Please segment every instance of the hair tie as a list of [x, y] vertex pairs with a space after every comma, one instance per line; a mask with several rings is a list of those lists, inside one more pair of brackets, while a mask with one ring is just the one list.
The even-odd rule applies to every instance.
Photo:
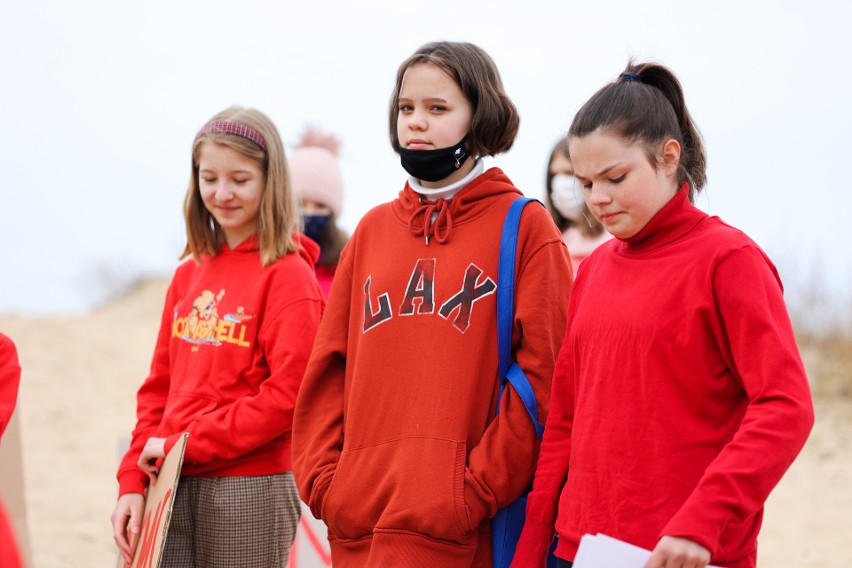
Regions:
[[211, 133], [226, 133], [242, 137], [255, 143], [265, 151], [267, 150], [267, 146], [263, 137], [259, 132], [248, 126], [239, 123], [223, 121], [215, 121], [207, 124], [199, 131], [195, 138], [195, 142], [205, 135]]
[[638, 74], [634, 73], [623, 73], [619, 76], [625, 82], [634, 82], [643, 83], [642, 78]]

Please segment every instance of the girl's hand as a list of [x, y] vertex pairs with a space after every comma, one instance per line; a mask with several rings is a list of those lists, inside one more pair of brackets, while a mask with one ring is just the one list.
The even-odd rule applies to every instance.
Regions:
[[141, 529], [141, 522], [144, 511], [145, 497], [138, 493], [128, 493], [119, 497], [113, 513], [110, 518], [113, 526], [114, 540], [119, 550], [121, 555], [128, 565], [132, 563], [133, 555]]
[[668, 536], [663, 536], [658, 542], [644, 568], [705, 568], [711, 560], [710, 551], [697, 543], [688, 539]]
[[148, 439], [140, 455], [138, 462], [138, 467], [144, 471], [150, 478], [151, 485], [155, 485], [159, 471], [157, 464], [158, 459], [166, 457], [164, 449], [166, 438], [155, 438], [153, 437]]

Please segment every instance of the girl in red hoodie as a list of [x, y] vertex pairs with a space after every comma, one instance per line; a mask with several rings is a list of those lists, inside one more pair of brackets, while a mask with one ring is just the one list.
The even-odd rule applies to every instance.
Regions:
[[[389, 110], [391, 143], [409, 176], [397, 198], [366, 213], [344, 249], [297, 404], [294, 425], [294, 468], [302, 497], [315, 515], [327, 524], [334, 568], [393, 567], [444, 568], [491, 566], [490, 517], [529, 488], [539, 444], [521, 398], [507, 387], [495, 418], [499, 388], [496, 299], [497, 273], [501, 228], [511, 203], [522, 194], [499, 168], [485, 169], [482, 158], [510, 149], [520, 122], [491, 58], [475, 44], [440, 42], [423, 46], [400, 66]], [[513, 355], [533, 385], [542, 421], [546, 417], [551, 373], [564, 330], [571, 276], [569, 259], [560, 235], [545, 208], [535, 205], [524, 208], [517, 242]]]
[[583, 535], [603, 533], [653, 551], [644, 568], [702, 568], [709, 563], [732, 568], [754, 568], [764, 501], [803, 446], [814, 421], [809, 388], [786, 309], [777, 270], [763, 252], [747, 235], [692, 206], [693, 195], [706, 184], [703, 142], [685, 106], [681, 86], [671, 71], [657, 64], [630, 64], [617, 80], [598, 91], [576, 114], [568, 134], [570, 157], [590, 211], [614, 237], [582, 262], [569, 305], [569, 324], [554, 374], [552, 400], [524, 529], [512, 568], [540, 568], [555, 532], [559, 534], [556, 555], [569, 567]]
[[314, 271], [319, 247], [294, 231], [298, 223], [297, 205], [289, 181], [283, 146], [274, 124], [258, 110], [232, 107], [214, 116], [198, 133], [192, 146], [192, 172], [184, 207], [187, 231], [186, 260], [178, 268], [168, 289], [150, 374], [138, 393], [137, 423], [129, 449], [118, 470], [119, 498], [112, 517], [115, 541], [125, 559], [130, 561], [140, 529], [146, 485], [156, 480], [158, 459], [164, 457], [183, 433], [190, 433], [162, 560], [164, 566], [239, 567], [284, 567], [298, 522], [300, 506], [291, 468], [291, 428], [293, 407], [324, 304]]
[[[12, 339], [0, 333], [0, 440], [10, 421], [16, 405], [21, 373], [21, 369], [18, 360], [16, 347]], [[7, 568], [22, 568], [24, 565], [12, 522], [6, 513], [2, 500], [0, 498], [0, 566]]]

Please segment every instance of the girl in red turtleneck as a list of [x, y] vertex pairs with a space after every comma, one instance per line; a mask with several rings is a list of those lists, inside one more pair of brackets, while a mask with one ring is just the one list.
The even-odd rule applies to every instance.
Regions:
[[709, 563], [732, 568], [754, 568], [764, 501], [803, 446], [814, 421], [808, 384], [782, 297], [782, 287], [775, 266], [748, 236], [692, 206], [692, 196], [705, 184], [705, 158], [701, 138], [688, 113], [679, 81], [669, 70], [656, 64], [630, 64], [619, 78], [596, 93], [578, 112], [568, 133], [570, 157], [590, 210], [615, 237], [585, 259], [570, 299], [568, 328], [554, 373], [551, 405], [532, 492], [528, 500], [526, 523], [512, 568], [540, 568], [555, 532], [559, 535], [556, 553], [565, 567], [572, 565], [582, 535], [602, 533], [654, 551], [644, 568], [702, 568]]

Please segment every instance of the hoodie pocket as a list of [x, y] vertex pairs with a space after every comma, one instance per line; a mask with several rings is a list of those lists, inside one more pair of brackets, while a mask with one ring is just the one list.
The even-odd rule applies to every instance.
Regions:
[[334, 538], [357, 539], [371, 534], [376, 530], [397, 530], [414, 532], [434, 538], [465, 544], [471, 537], [464, 500], [465, 446], [463, 442], [432, 438], [407, 438], [346, 450], [342, 453], [329, 489], [322, 506], [322, 516]]

